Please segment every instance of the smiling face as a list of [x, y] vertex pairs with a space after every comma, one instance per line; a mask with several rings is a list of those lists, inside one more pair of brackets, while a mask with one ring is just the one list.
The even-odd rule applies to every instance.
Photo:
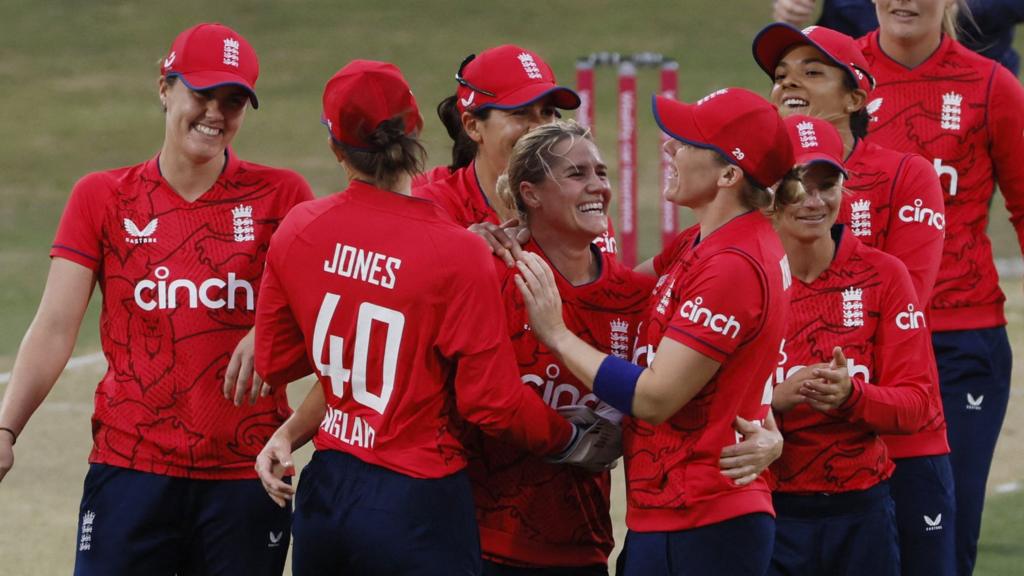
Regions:
[[714, 200], [717, 194], [719, 181], [728, 165], [722, 161], [717, 153], [709, 149], [699, 148], [671, 138], [663, 146], [664, 151], [672, 160], [672, 169], [663, 192], [665, 200], [677, 205], [698, 208]]
[[491, 109], [486, 119], [477, 118], [470, 113], [463, 113], [463, 124], [467, 134], [478, 144], [477, 161], [485, 161], [499, 174], [507, 169], [513, 146], [525, 134], [536, 127], [554, 122], [559, 114], [550, 96], [526, 106], [510, 110]]
[[836, 220], [841, 202], [843, 178], [841, 172], [833, 166], [823, 163], [811, 163], [803, 170], [800, 180], [806, 193], [802, 198], [778, 208], [774, 215], [777, 233], [783, 238], [790, 238], [805, 242], [812, 242], [829, 236], [831, 228]]
[[163, 77], [160, 82], [160, 97], [166, 109], [165, 120], [165, 153], [179, 154], [196, 164], [202, 164], [221, 156], [232, 141], [243, 121], [249, 97], [248, 92], [239, 86], [227, 85], [200, 91], [192, 91], [181, 80], [168, 82]]
[[875, 0], [877, 15], [882, 35], [898, 42], [913, 44], [920, 42], [933, 42], [941, 35], [944, 12], [955, 4], [956, 0]]
[[587, 243], [607, 231], [607, 210], [611, 194], [606, 167], [595, 144], [589, 139], [576, 137], [563, 139], [552, 146], [554, 160], [550, 164], [550, 175], [538, 183], [523, 182], [520, 187], [520, 196], [528, 214], [527, 220], [531, 230], [545, 229], [557, 231], [567, 236], [578, 237]]
[[794, 114], [813, 115], [826, 119], [835, 124], [849, 119], [849, 115], [862, 107], [865, 95], [862, 90], [851, 90], [846, 84], [848, 76], [844, 70], [834, 65], [824, 53], [811, 45], [799, 45], [787, 51], [776, 66], [770, 100], [778, 107], [780, 114], [784, 117]]

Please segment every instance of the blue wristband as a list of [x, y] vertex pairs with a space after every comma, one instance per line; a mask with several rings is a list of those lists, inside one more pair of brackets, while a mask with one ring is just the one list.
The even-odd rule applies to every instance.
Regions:
[[645, 368], [612, 355], [608, 355], [602, 362], [595, 376], [593, 390], [597, 397], [624, 414], [632, 415], [632, 404], [638, 380]]

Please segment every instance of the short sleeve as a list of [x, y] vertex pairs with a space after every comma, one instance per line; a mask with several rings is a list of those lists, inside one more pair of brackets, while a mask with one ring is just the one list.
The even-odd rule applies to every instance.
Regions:
[[313, 371], [306, 353], [305, 339], [290, 304], [287, 292], [282, 280], [282, 275], [287, 273], [288, 254], [295, 237], [295, 218], [287, 218], [272, 238], [261, 283], [256, 313], [255, 331], [255, 370], [270, 386], [282, 386], [309, 374]]
[[94, 271], [99, 270], [102, 259], [102, 234], [103, 212], [106, 208], [113, 184], [108, 175], [101, 173], [94, 173], [86, 176], [75, 184], [64, 210], [50, 253], [50, 257], [60, 257], [84, 266]]
[[764, 273], [755, 267], [754, 263], [746, 257], [737, 253], [726, 251], [712, 256], [700, 264], [690, 282], [682, 289], [679, 306], [672, 318], [665, 335], [689, 347], [718, 362], [722, 362], [743, 343], [755, 336], [760, 330], [763, 320], [766, 297], [766, 279]]

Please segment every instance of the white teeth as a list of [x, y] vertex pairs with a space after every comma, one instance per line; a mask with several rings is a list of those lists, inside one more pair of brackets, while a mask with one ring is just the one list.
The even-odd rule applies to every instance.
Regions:
[[809, 103], [805, 100], [798, 98], [786, 98], [783, 102], [784, 105], [788, 107], [803, 107], [808, 106]]
[[578, 206], [578, 210], [582, 213], [588, 213], [595, 212], [600, 214], [604, 214], [604, 207], [603, 203], [599, 202], [591, 202], [593, 203], [588, 203]]
[[222, 132], [218, 129], [212, 128], [201, 124], [197, 124], [193, 127], [196, 131], [208, 136], [217, 136]]

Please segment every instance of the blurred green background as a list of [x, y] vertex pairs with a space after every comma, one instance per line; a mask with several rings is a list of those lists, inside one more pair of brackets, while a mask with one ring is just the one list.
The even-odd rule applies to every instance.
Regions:
[[[71, 185], [87, 172], [142, 162], [156, 153], [163, 139], [163, 122], [157, 95], [158, 64], [177, 32], [200, 21], [218, 21], [234, 27], [254, 45], [261, 59], [260, 110], [250, 110], [234, 146], [241, 158], [291, 168], [305, 175], [319, 196], [343, 188], [343, 175], [326, 147], [326, 134], [319, 122], [321, 88], [327, 77], [355, 57], [388, 60], [400, 66], [412, 86], [426, 118], [425, 137], [433, 165], [448, 163], [448, 138], [433, 112], [436, 103], [454, 90], [453, 74], [465, 55], [502, 43], [517, 43], [538, 52], [552, 65], [563, 84], [573, 85], [575, 58], [594, 51], [661, 52], [680, 61], [680, 99], [693, 100], [716, 88], [733, 85], [766, 93], [771, 84], [751, 59], [750, 43], [755, 33], [770, 20], [771, 0], [699, 0], [611, 2], [607, 0], [374, 2], [289, 0], [138, 2], [68, 0], [0, 1], [0, 313], [0, 372], [8, 371], [21, 338], [34, 313], [46, 275], [48, 247]], [[639, 77], [641, 257], [653, 254], [658, 245], [658, 132], [651, 119], [648, 96], [658, 88], [657, 73], [644, 70]], [[1024, 497], [993, 496], [1001, 505], [989, 506], [979, 574], [1018, 574], [1024, 557], [1018, 535], [1024, 527]], [[616, 119], [614, 70], [602, 69], [598, 73], [596, 134], [614, 175]], [[1020, 253], [999, 200], [994, 205], [992, 233], [998, 257], [1019, 257]], [[64, 564], [18, 564], [15, 572], [2, 568], [20, 546], [9, 531], [0, 536], [0, 573], [62, 573]], [[75, 355], [98, 350], [95, 297]], [[0, 488], [0, 518], [7, 524], [34, 521], [11, 513], [10, 481]], [[40, 556], [58, 552], [64, 563], [72, 543], [60, 539], [63, 549], [39, 549]], [[76, 457], [72, 486], [79, 486], [85, 451]], [[76, 397], [88, 403], [92, 382], [81, 382]], [[74, 509], [56, 511], [73, 523]], [[85, 437], [87, 423], [74, 431]]]

